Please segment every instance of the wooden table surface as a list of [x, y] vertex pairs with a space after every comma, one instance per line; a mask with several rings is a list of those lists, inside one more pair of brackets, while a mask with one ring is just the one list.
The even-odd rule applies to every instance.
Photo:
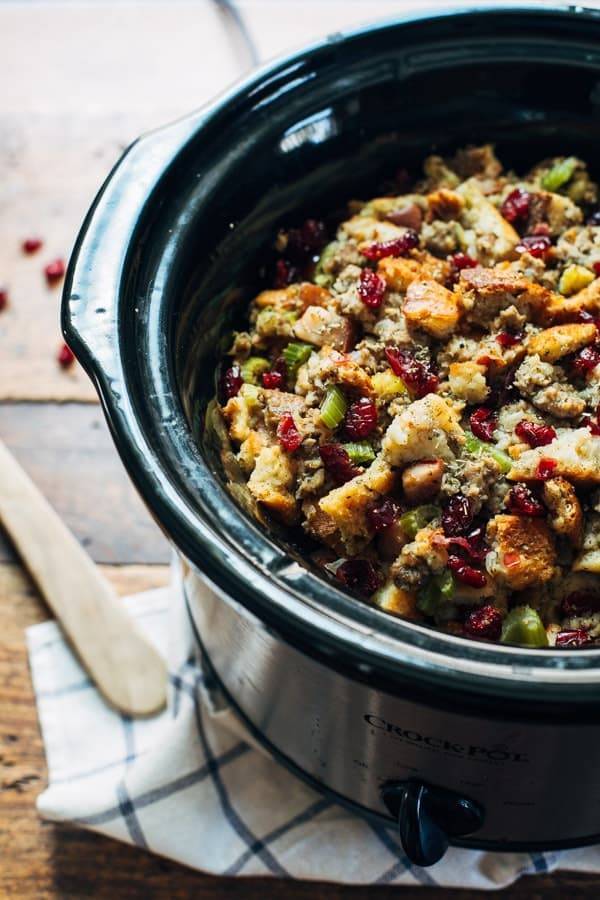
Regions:
[[[116, 455], [92, 387], [79, 369], [63, 372], [56, 364], [60, 288], [48, 289], [41, 270], [55, 256], [68, 256], [79, 223], [104, 175], [126, 145], [138, 134], [194, 108], [238, 75], [243, 58], [238, 42], [209, 0], [194, 2], [0, 2], [1, 67], [0, 86], [0, 284], [9, 286], [11, 304], [0, 316], [0, 438], [5, 441], [122, 594], [165, 583], [169, 551], [163, 538], [131, 488]], [[0, 898], [218, 898], [293, 900], [310, 897], [337, 900], [449, 897], [472, 898], [489, 896], [479, 892], [399, 888], [348, 888], [312, 883], [215, 878], [202, 875], [93, 834], [42, 822], [35, 813], [35, 798], [45, 785], [46, 771], [25, 653], [24, 628], [49, 616], [47, 610], [18, 563], [9, 545], [0, 537]], [[392, 0], [333, 2], [278, 3], [272, 0], [242, 0], [242, 7], [262, 58], [329, 31], [411, 5]], [[524, 880], [504, 893], [516, 898], [600, 896], [600, 878], [564, 873]], [[45, 247], [28, 257], [19, 250], [22, 238], [40, 234]]]

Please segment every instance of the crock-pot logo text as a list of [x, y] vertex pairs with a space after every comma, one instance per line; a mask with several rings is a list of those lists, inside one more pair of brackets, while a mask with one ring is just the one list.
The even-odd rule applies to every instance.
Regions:
[[418, 745], [429, 748], [431, 750], [465, 758], [484, 760], [492, 762], [529, 762], [527, 754], [514, 752], [504, 745], [496, 745], [489, 747], [472, 744], [462, 744], [436, 736], [426, 735], [414, 730], [391, 723], [378, 716], [366, 713], [363, 718], [371, 727], [385, 732], [392, 737], [400, 739], [413, 745]]

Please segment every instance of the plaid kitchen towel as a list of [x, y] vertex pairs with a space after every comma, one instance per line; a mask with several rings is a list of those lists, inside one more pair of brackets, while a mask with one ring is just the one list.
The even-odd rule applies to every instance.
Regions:
[[179, 578], [175, 577], [171, 587], [127, 598], [128, 609], [169, 661], [170, 695], [168, 710], [150, 720], [133, 720], [110, 709], [99, 696], [65, 642], [60, 628], [53, 621], [31, 627], [27, 633], [31, 670], [49, 771], [49, 785], [37, 800], [42, 817], [91, 829], [201, 870], [220, 875], [266, 875], [361, 884], [416, 884], [496, 889], [515, 881], [521, 874], [551, 871], [559, 867], [588, 871], [600, 871], [599, 847], [548, 854], [498, 854], [451, 849], [443, 860], [427, 870], [413, 866], [403, 853], [394, 829], [368, 823], [309, 788], [257, 747], [202, 668], [196, 653]]

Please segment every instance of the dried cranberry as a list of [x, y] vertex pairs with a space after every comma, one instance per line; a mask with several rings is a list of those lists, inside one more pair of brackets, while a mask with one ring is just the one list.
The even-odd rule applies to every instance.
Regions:
[[497, 414], [488, 408], [482, 406], [477, 408], [471, 413], [469, 421], [473, 434], [480, 439], [487, 442], [492, 442], [494, 433], [497, 423]]
[[397, 238], [382, 242], [376, 242], [361, 250], [361, 252], [367, 259], [376, 261], [386, 257], [397, 257], [406, 256], [410, 251], [418, 246], [419, 242], [419, 238], [417, 232], [409, 228], [404, 234]]
[[57, 361], [62, 368], [68, 368], [74, 363], [75, 357], [73, 352], [66, 343], [62, 343], [64, 344], [61, 346], [57, 355]]
[[473, 587], [483, 587], [487, 582], [486, 575], [468, 564], [462, 559], [457, 556], [451, 555], [448, 558], [448, 566], [458, 580], [467, 585]]
[[547, 458], [542, 458], [539, 462], [536, 471], [536, 477], [541, 480], [547, 480], [553, 477], [554, 472], [558, 465], [555, 460]]
[[226, 401], [237, 395], [243, 383], [243, 380], [239, 366], [234, 365], [227, 369], [224, 373], [221, 380], [221, 393], [224, 400]]
[[[444, 546], [457, 548], [458, 552], [453, 555], [460, 555], [461, 551], [474, 561], [483, 562], [490, 549], [484, 538], [484, 529], [481, 525], [469, 532], [466, 537], [456, 536], [439, 538], [443, 543]], [[434, 544], [436, 542], [434, 537]]]
[[64, 259], [58, 258], [45, 266], [44, 271], [48, 285], [52, 285], [59, 281], [64, 276], [66, 269]]
[[583, 629], [563, 631], [557, 633], [555, 646], [559, 648], [578, 648], [594, 643], [588, 631]]
[[524, 189], [518, 187], [509, 193], [502, 204], [500, 211], [502, 215], [508, 222], [512, 223], [525, 220], [529, 217], [531, 198], [530, 193]]
[[474, 610], [467, 617], [464, 624], [464, 630], [470, 637], [497, 641], [500, 638], [502, 625], [502, 614], [497, 608], [490, 604]]
[[600, 595], [589, 593], [585, 591], [576, 591], [571, 593], [562, 600], [562, 610], [564, 615], [568, 617], [589, 614], [600, 610]]
[[273, 281], [273, 287], [276, 289], [282, 289], [299, 280], [300, 276], [299, 270], [289, 262], [280, 258], [275, 265], [275, 273]]
[[524, 484], [517, 484], [510, 490], [506, 504], [509, 511], [514, 514], [532, 517], [540, 517], [545, 515], [545, 509], [542, 503], [538, 501], [529, 489]]
[[281, 445], [286, 452], [294, 452], [301, 445], [303, 438], [298, 430], [291, 413], [287, 412], [282, 415], [277, 428], [277, 436]]
[[43, 245], [43, 241], [39, 238], [35, 237], [31, 237], [26, 239], [22, 243], [22, 248], [23, 252], [29, 255], [34, 253], [38, 251]]
[[584, 376], [595, 368], [600, 362], [600, 351], [594, 347], [589, 346], [582, 349], [575, 357], [572, 364], [574, 371], [580, 376]]
[[592, 267], [594, 272], [596, 276], [600, 276], [600, 261], [598, 261], [593, 263]]
[[380, 578], [372, 563], [368, 560], [355, 558], [346, 560], [337, 567], [335, 575], [345, 586], [362, 594], [368, 596], [374, 593], [380, 585]]
[[382, 303], [386, 287], [386, 283], [384, 279], [368, 268], [364, 268], [361, 272], [360, 280], [358, 288], [358, 293], [362, 301], [370, 308], [376, 309], [380, 307]]
[[540, 235], [527, 235], [521, 238], [516, 248], [517, 253], [528, 253], [532, 256], [538, 258], [544, 258], [552, 245], [549, 235], [542, 234]]
[[581, 309], [576, 312], [574, 317], [575, 321], [580, 322], [587, 324], [591, 323], [595, 325], [597, 328], [600, 327], [600, 320], [594, 317], [591, 313], [584, 309]]
[[548, 445], [556, 438], [556, 432], [554, 428], [550, 426], [537, 424], [528, 420], [523, 420], [515, 427], [515, 434], [523, 441], [533, 448]]
[[388, 213], [385, 216], [386, 221], [389, 221], [396, 225], [412, 229], [418, 232], [421, 228], [423, 215], [419, 206], [416, 203], [410, 202]]
[[353, 464], [346, 450], [339, 444], [332, 443], [319, 446], [319, 452], [325, 468], [337, 484], [343, 484], [360, 474], [363, 470]]
[[346, 413], [344, 421], [344, 427], [347, 434], [352, 440], [359, 440], [367, 437], [374, 430], [377, 425], [377, 408], [375, 404], [372, 400], [363, 397], [351, 404]]
[[375, 532], [379, 532], [391, 526], [400, 514], [401, 510], [399, 504], [390, 497], [387, 497], [367, 511], [367, 519], [370, 525]]
[[0, 312], [6, 308], [8, 304], [9, 296], [7, 287], [0, 286]]
[[580, 426], [587, 427], [594, 436], [600, 436], [600, 422], [597, 415], [594, 419], [591, 415], [586, 415], [581, 417]]
[[321, 249], [327, 241], [327, 233], [326, 228], [323, 222], [317, 219], [309, 218], [298, 228], [293, 228], [288, 231], [287, 235], [286, 254], [296, 261], [303, 262], [316, 255]]
[[415, 397], [420, 398], [437, 390], [439, 383], [439, 379], [431, 370], [430, 366], [417, 360], [410, 352], [389, 347], [384, 352], [393, 371], [406, 385], [409, 390]]
[[274, 363], [271, 371], [262, 374], [262, 383], [265, 388], [272, 389], [279, 389], [284, 386], [287, 376], [287, 367], [283, 357], [278, 357]]
[[523, 332], [512, 332], [504, 330], [498, 333], [495, 338], [498, 344], [503, 348], [510, 348], [522, 342], [523, 338]]
[[469, 255], [463, 252], [457, 252], [450, 257], [450, 262], [454, 269], [461, 271], [464, 269], [476, 267], [479, 265], [478, 261]]
[[596, 226], [600, 225], [600, 210], [596, 210], [587, 218], [586, 224], [592, 226]]
[[474, 514], [472, 508], [472, 504], [469, 498], [459, 493], [450, 498], [442, 512], [442, 526], [444, 533], [447, 537], [453, 537], [459, 535], [464, 535], [469, 529], [472, 523]]

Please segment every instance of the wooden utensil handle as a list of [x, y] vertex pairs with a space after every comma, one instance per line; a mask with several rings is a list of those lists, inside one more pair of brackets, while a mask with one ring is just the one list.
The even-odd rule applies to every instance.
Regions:
[[166, 697], [166, 672], [164, 662], [156, 650], [141, 633], [104, 577], [50, 505], [4, 445], [0, 441], [0, 520], [11, 538], [34, 580], [61, 624], [89, 674], [108, 701], [120, 710], [133, 715], [146, 715], [157, 711], [164, 705]]

